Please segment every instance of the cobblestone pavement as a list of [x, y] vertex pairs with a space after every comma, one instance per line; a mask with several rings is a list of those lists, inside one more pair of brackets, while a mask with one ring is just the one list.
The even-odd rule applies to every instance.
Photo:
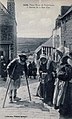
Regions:
[[[9, 99], [7, 95], [7, 97], [5, 105], [5, 108], [2, 108], [5, 95], [6, 91], [6, 88], [4, 88], [5, 86], [5, 81], [4, 83], [1, 79], [0, 82], [0, 119], [59, 119], [59, 115], [59, 114], [56, 110], [55, 111], [53, 107], [49, 107], [48, 105], [42, 103], [42, 102], [39, 97], [37, 97], [35, 96], [38, 85], [39, 84], [37, 80], [29, 80], [30, 88], [31, 95], [32, 99], [32, 101], [29, 101], [29, 98], [26, 84], [25, 80], [22, 79], [22, 83], [20, 88], [18, 90], [18, 97], [21, 97], [21, 101], [17, 102], [9, 103]], [[60, 119], [64, 119], [65, 118], [60, 118]]]

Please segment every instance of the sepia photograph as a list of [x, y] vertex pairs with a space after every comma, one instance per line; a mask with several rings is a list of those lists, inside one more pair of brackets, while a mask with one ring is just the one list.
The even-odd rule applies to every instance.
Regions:
[[0, 119], [72, 119], [72, 0], [0, 0]]

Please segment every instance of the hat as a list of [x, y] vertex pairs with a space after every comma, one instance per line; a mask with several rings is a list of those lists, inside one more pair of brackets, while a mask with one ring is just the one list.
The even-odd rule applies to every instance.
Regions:
[[18, 56], [21, 58], [27, 59], [27, 57], [25, 53], [22, 53]]

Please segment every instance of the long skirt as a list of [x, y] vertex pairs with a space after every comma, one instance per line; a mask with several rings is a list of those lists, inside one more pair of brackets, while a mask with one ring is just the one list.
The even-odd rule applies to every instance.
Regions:
[[65, 100], [64, 98], [63, 103], [60, 104], [60, 114], [64, 115], [68, 115], [72, 117], [72, 83], [68, 83], [68, 85], [65, 95]]
[[63, 103], [65, 96], [66, 90], [68, 85], [69, 84], [63, 81], [59, 81], [61, 80], [57, 79], [55, 86], [54, 94], [53, 99], [53, 104], [57, 106], [58, 108], [62, 102]]
[[51, 102], [52, 104], [53, 100], [54, 88], [54, 82], [53, 81], [49, 81], [45, 83], [45, 94], [46, 94], [45, 98], [46, 102]]

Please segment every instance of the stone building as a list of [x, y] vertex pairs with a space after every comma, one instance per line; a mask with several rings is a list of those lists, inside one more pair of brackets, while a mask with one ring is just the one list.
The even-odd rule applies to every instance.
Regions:
[[70, 50], [72, 50], [72, 6], [70, 6], [66, 13], [60, 18], [61, 22], [61, 39], [62, 45], [64, 43], [65, 46], [69, 47]]
[[46, 55], [46, 56], [50, 57], [48, 56], [52, 56], [52, 58], [56, 61], [58, 61], [59, 57], [58, 59], [58, 54], [56, 52], [56, 48], [57, 48], [62, 45], [64, 45], [66, 50], [69, 51], [69, 49], [72, 50], [72, 6], [61, 6], [61, 14], [59, 15], [58, 16], [55, 22], [55, 27], [52, 32], [52, 36], [48, 39], [49, 40], [37, 48], [35, 52], [35, 56], [36, 56], [38, 60], [40, 56], [40, 55], [45, 53]]
[[[60, 14], [56, 20], [55, 25], [55, 29], [53, 31], [53, 44], [55, 48], [56, 46], [56, 48], [62, 44], [63, 45], [71, 49], [72, 45], [72, 6], [61, 6], [61, 16]], [[54, 45], [58, 44], [57, 45], [57, 46]]]
[[52, 32], [53, 42], [53, 47], [58, 48], [61, 44], [61, 23], [59, 19], [60, 19], [60, 14], [56, 20], [55, 27]]
[[[57, 48], [62, 45], [68, 48], [65, 48], [69, 50], [67, 51], [72, 50], [72, 6], [61, 6], [61, 13], [57, 18], [55, 22], [55, 28], [54, 28], [52, 33], [53, 39], [53, 47]], [[57, 53], [55, 51], [55, 61], [59, 60], [58, 59]]]
[[0, 5], [0, 57], [2, 54], [5, 58], [5, 59], [7, 63], [9, 59], [12, 60], [15, 56], [16, 58], [17, 52], [17, 45], [16, 41], [17, 37], [16, 28], [17, 25], [15, 17], [15, 4], [14, 0], [7, 0], [7, 9], [1, 2]]

